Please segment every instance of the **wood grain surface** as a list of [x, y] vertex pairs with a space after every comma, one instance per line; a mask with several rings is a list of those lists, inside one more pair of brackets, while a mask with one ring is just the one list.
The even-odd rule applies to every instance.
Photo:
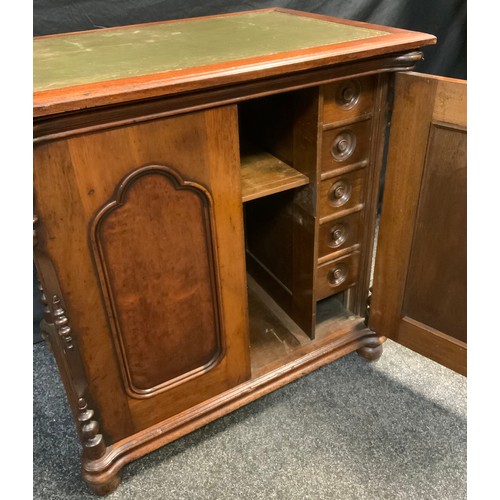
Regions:
[[[75, 337], [78, 341], [88, 377], [89, 390], [99, 412], [101, 428], [109, 444], [187, 408], [246, 379], [250, 374], [242, 212], [236, 108], [226, 107], [42, 144], [36, 147], [34, 177], [36, 207], [39, 218], [38, 238], [40, 247], [53, 262]], [[89, 246], [90, 228], [97, 214], [108, 205], [125, 177], [151, 164], [170, 166], [183, 177], [209, 190], [212, 201], [214, 259], [219, 276], [220, 318], [226, 353], [219, 363], [200, 376], [164, 389], [145, 399], [132, 398], [124, 389], [127, 385], [118, 339], [112, 327], [120, 313], [138, 315], [125, 325], [127, 347], [136, 367], [134, 372], [144, 385], [155, 384], [174, 374], [163, 355], [168, 344], [196, 351], [195, 341], [196, 317], [184, 310], [183, 316], [190, 325], [191, 341], [184, 337], [184, 329], [170, 330], [168, 323], [179, 326], [179, 319], [171, 318], [167, 311], [180, 301], [189, 299], [190, 276], [200, 279], [204, 276], [211, 282], [208, 271], [210, 259], [207, 252], [210, 242], [201, 215], [205, 209], [190, 198], [189, 221], [178, 210], [187, 203], [173, 195], [180, 203], [168, 213], [157, 205], [165, 202], [165, 194], [182, 193], [172, 188], [166, 178], [147, 176], [133, 186], [131, 204], [125, 202], [113, 227], [104, 223], [104, 236], [114, 237], [106, 244], [108, 272], [115, 273], [111, 280], [116, 290], [103, 290], [103, 283]], [[198, 325], [208, 337], [201, 351], [212, 352], [217, 328], [209, 335], [210, 322], [214, 328], [213, 288], [204, 288], [204, 281], [191, 288], [198, 300], [194, 308], [209, 314], [205, 325]], [[167, 219], [177, 213], [180, 226]], [[121, 305], [116, 310], [109, 301], [110, 296]], [[177, 369], [181, 367], [183, 353], [178, 352]], [[194, 366], [190, 360], [182, 369], [188, 370]], [[140, 209], [128, 215], [128, 206]], [[182, 282], [169, 282], [169, 274]], [[170, 341], [161, 335], [169, 330]]]
[[390, 142], [386, 181], [374, 279], [374, 290], [369, 323], [371, 328], [462, 374], [466, 374], [466, 282], [466, 236], [467, 228], [466, 207], [467, 203], [466, 190], [466, 82], [427, 75], [410, 73], [397, 75], [395, 102]]

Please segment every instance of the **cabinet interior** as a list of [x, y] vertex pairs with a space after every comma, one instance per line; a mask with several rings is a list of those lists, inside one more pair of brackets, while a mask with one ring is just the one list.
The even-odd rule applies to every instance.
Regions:
[[247, 274], [250, 351], [253, 378], [267, 373], [316, 349], [325, 341], [363, 321], [349, 309], [349, 288], [323, 298], [317, 291], [317, 270], [321, 260], [318, 250], [319, 217], [316, 212], [320, 178], [319, 168], [321, 117], [321, 86], [245, 101], [238, 105], [242, 193]]

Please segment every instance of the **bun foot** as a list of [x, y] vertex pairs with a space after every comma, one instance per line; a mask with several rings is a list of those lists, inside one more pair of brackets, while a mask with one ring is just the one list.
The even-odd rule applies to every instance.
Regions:
[[374, 336], [372, 337], [368, 337], [365, 342], [365, 345], [360, 348], [356, 351], [358, 355], [369, 361], [374, 361], [378, 360], [381, 356], [383, 352], [383, 343], [386, 339], [383, 337]]
[[104, 481], [97, 481], [96, 478], [87, 476], [84, 473], [84, 478], [89, 489], [96, 495], [100, 496], [104, 496], [109, 494], [113, 492], [119, 485], [121, 481], [121, 476], [119, 472], [114, 475], [108, 478]]

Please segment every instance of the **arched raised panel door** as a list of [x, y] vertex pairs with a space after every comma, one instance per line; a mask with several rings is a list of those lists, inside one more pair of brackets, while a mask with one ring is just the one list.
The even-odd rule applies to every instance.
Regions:
[[170, 166], [150, 165], [135, 170], [120, 183], [113, 198], [99, 213], [94, 222], [91, 236], [94, 253], [111, 321], [116, 348], [128, 394], [133, 397], [147, 397], [208, 372], [221, 360], [224, 352], [224, 338], [220, 307], [219, 274], [213, 217], [213, 201], [209, 192], [201, 185], [184, 179]]
[[36, 147], [35, 190], [39, 240], [38, 247], [53, 264], [59, 284], [56, 291], [47, 289], [46, 296], [60, 295], [75, 343], [79, 346], [88, 388], [86, 393], [108, 446], [163, 421], [238, 385], [250, 377], [247, 304], [237, 113], [234, 105], [107, 129], [105, 123], [86, 133], [68, 133], [60, 139], [43, 141]]

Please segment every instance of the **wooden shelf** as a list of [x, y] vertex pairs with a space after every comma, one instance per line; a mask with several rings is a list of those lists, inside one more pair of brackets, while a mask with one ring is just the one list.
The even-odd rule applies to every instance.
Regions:
[[276, 193], [305, 185], [309, 183], [309, 178], [270, 154], [259, 150], [253, 150], [241, 154], [241, 169], [242, 201], [245, 202]]

